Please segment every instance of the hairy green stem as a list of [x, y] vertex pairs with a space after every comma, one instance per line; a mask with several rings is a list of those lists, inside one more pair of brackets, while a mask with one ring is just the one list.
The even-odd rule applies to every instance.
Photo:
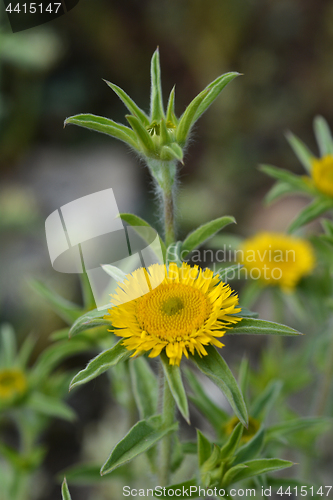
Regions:
[[327, 358], [326, 362], [325, 371], [319, 393], [318, 403], [316, 412], [317, 416], [321, 416], [324, 414], [330, 395], [330, 391], [332, 383], [333, 373], [333, 333], [332, 331], [331, 341], [329, 347]]
[[[172, 435], [168, 435], [162, 440], [161, 447], [161, 459], [159, 471], [159, 477], [160, 485], [164, 486], [168, 485], [170, 477], [171, 462], [172, 454]], [[170, 390], [167, 380], [165, 378], [164, 383], [163, 408], [162, 417], [163, 415], [163, 423], [164, 427], [169, 427], [173, 424], [175, 416], [175, 404], [174, 399]]]
[[176, 161], [159, 161], [149, 159], [147, 162], [151, 173], [158, 187], [163, 205], [163, 213], [165, 236], [165, 242], [167, 247], [175, 241], [175, 219], [174, 188], [176, 176]]

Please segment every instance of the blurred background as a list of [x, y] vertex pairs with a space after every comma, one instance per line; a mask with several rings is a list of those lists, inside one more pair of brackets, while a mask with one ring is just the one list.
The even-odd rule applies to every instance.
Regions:
[[[40, 27], [13, 34], [1, 3], [0, 65], [0, 320], [14, 324], [20, 340], [33, 330], [39, 338], [38, 350], [44, 349], [52, 332], [64, 326], [61, 321], [29, 286], [29, 278], [39, 278], [69, 299], [80, 301], [77, 277], [56, 273], [51, 266], [45, 241], [44, 222], [49, 214], [64, 204], [83, 196], [109, 187], [113, 188], [120, 211], [134, 212], [158, 227], [152, 186], [148, 171], [124, 145], [106, 136], [74, 127], [63, 128], [63, 119], [74, 114], [87, 112], [105, 116], [125, 124], [126, 109], [102, 80], [104, 78], [120, 86], [145, 110], [149, 109], [150, 59], [157, 45], [160, 49], [164, 97], [176, 83], [176, 112], [179, 116], [193, 97], [214, 78], [227, 71], [237, 71], [243, 74], [229, 85], [196, 126], [180, 175], [178, 231], [180, 238], [198, 225], [212, 218], [228, 214], [235, 216], [239, 226], [229, 230], [246, 237], [260, 229], [283, 230], [306, 201], [301, 198], [290, 198], [269, 208], [263, 207], [263, 197], [273, 182], [257, 170], [258, 163], [268, 163], [302, 174], [302, 169], [283, 136], [289, 128], [316, 152], [312, 128], [313, 116], [321, 113], [333, 126], [333, 2], [329, 0], [159, 0], [80, 0], [78, 6], [64, 16]], [[47, 466], [50, 477], [78, 458], [83, 435], [96, 419], [100, 418], [108, 404], [103, 380], [95, 382], [89, 396], [97, 403], [88, 407], [74, 394], [72, 404], [81, 411], [79, 425], [56, 423], [46, 438], [51, 446]], [[58, 490], [50, 486], [44, 498], [57, 498]], [[82, 357], [72, 362], [79, 367], [88, 360]]]

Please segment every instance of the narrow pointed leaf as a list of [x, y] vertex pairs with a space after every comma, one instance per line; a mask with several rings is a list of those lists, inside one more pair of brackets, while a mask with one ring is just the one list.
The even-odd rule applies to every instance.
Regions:
[[188, 106], [185, 111], [181, 117], [177, 127], [176, 136], [177, 142], [181, 145], [185, 144], [191, 129], [195, 122], [195, 116], [198, 109], [200, 105], [208, 94], [209, 90], [206, 89], [196, 96]]
[[304, 208], [296, 217], [292, 222], [288, 229], [288, 233], [292, 233], [301, 227], [307, 224], [315, 219], [324, 213], [333, 208], [333, 200], [326, 198], [318, 198]]
[[177, 423], [167, 428], [163, 427], [162, 419], [160, 415], [156, 415], [148, 419], [139, 421], [115, 447], [106, 461], [101, 470], [101, 475], [108, 474], [118, 467], [130, 461], [153, 446], [164, 437], [177, 429]]
[[152, 57], [151, 64], [151, 121], [160, 121], [160, 119], [164, 117], [163, 101], [162, 97], [161, 78], [161, 74], [159, 54], [159, 50], [157, 48]]
[[90, 114], [80, 114], [75, 116], [70, 117], [65, 120], [64, 125], [73, 124], [84, 128], [102, 133], [111, 136], [120, 140], [126, 143], [130, 146], [136, 150], [138, 150], [138, 145], [135, 133], [129, 128], [112, 120], [102, 117]]
[[[87, 273], [85, 272], [79, 274], [80, 281], [83, 300], [85, 310], [90, 310], [96, 308], [96, 304]], [[82, 258], [81, 261], [84, 265], [84, 261]]]
[[265, 197], [265, 205], [269, 205], [275, 201], [283, 197], [294, 194], [297, 189], [293, 186], [288, 183], [279, 181], [274, 184], [274, 185], [270, 190]]
[[236, 223], [235, 219], [230, 216], [224, 216], [201, 226], [188, 235], [184, 241], [182, 245], [182, 257], [184, 257], [190, 252], [194, 249], [201, 245], [214, 235], [221, 230], [226, 226], [232, 223]]
[[65, 299], [42, 283], [36, 280], [31, 280], [30, 284], [34, 291], [35, 291], [43, 298], [47, 301], [52, 308], [66, 323], [70, 325], [78, 318], [82, 315], [83, 310], [77, 305]]
[[65, 420], [72, 421], [76, 419], [76, 415], [73, 409], [65, 403], [57, 398], [47, 395], [40, 393], [34, 392], [29, 398], [27, 403], [27, 407], [31, 409], [35, 412], [51, 417], [61, 418]]
[[107, 85], [114, 91], [124, 104], [131, 113], [135, 116], [140, 119], [143, 124], [143, 125], [148, 126], [150, 122], [149, 118], [143, 110], [138, 107], [134, 101], [130, 98], [126, 92], [116, 85], [106, 80], [104, 80]]
[[[147, 227], [152, 228], [155, 232], [155, 229], [150, 226], [150, 224], [141, 218], [133, 214], [127, 213], [121, 213], [120, 212], [119, 217], [133, 227]], [[166, 249], [165, 244], [161, 238], [159, 236], [159, 239], [163, 255], [164, 259], [166, 254]]]
[[269, 412], [272, 408], [276, 401], [281, 391], [283, 383], [279, 380], [277, 381], [272, 381], [265, 389], [257, 398], [253, 403], [251, 409], [251, 416], [256, 419], [261, 418], [262, 421], [264, 421]]
[[194, 356], [190, 355], [190, 359], [195, 363], [199, 370], [210, 378], [224, 394], [240, 421], [247, 427], [248, 423], [248, 417], [246, 408], [243, 397], [235, 379], [227, 364], [214, 347], [210, 345], [206, 347], [207, 355], [201, 358], [197, 353]]
[[197, 429], [197, 439], [198, 453], [199, 467], [200, 467], [208, 460], [212, 453], [212, 446], [210, 442], [207, 437], [203, 435], [200, 430]]
[[175, 143], [170, 145], [166, 145], [161, 148], [160, 155], [161, 160], [166, 161], [170, 161], [174, 160], [178, 161], [183, 162], [183, 152], [179, 145], [178, 147]]
[[319, 426], [323, 428], [323, 430], [327, 428], [332, 427], [332, 423], [331, 419], [323, 417], [306, 417], [302, 418], [296, 418], [277, 424], [271, 426], [267, 428], [266, 433], [267, 440], [274, 438], [278, 438], [301, 430], [308, 429], [314, 426]]
[[229, 419], [229, 415], [220, 408], [209, 398], [201, 385], [199, 381], [192, 371], [187, 368], [185, 370], [186, 377], [194, 396], [190, 395], [189, 394], [189, 398], [201, 412], [210, 422], [218, 433], [220, 432], [223, 424], [225, 422]]
[[222, 480], [222, 486], [225, 487], [230, 485], [234, 483], [234, 480], [238, 474], [248, 467], [244, 464], [238, 464], [233, 467], [227, 471]]
[[253, 459], [257, 455], [259, 454], [263, 446], [264, 442], [265, 432], [262, 427], [255, 435], [252, 439], [237, 450], [237, 453], [235, 458], [234, 465]]
[[133, 352], [126, 349], [126, 347], [122, 345], [122, 339], [116, 345], [109, 349], [104, 351], [89, 362], [86, 368], [78, 373], [72, 380], [70, 386], [70, 391], [73, 387], [84, 384], [95, 378], [106, 371], [111, 367], [115, 365], [120, 362], [127, 360]]
[[320, 156], [333, 155], [333, 142], [331, 132], [329, 127], [325, 119], [321, 116], [317, 116], [314, 121], [314, 130], [320, 152]]
[[176, 498], [180, 500], [185, 500], [189, 498], [199, 498], [199, 487], [196, 478], [162, 488], [160, 485], [154, 493], [154, 497], [164, 500], [169, 500], [177, 492]]
[[78, 318], [73, 324], [69, 332], [69, 337], [71, 338], [86, 330], [100, 326], [106, 326], [111, 327], [111, 323], [109, 319], [105, 319], [104, 316], [107, 315], [107, 309], [100, 310], [96, 309], [95, 310], [89, 311], [83, 315]]
[[16, 355], [17, 346], [16, 341], [16, 337], [15, 332], [13, 328], [10, 324], [6, 323], [1, 326], [0, 335], [0, 367], [12, 367], [14, 363]]
[[150, 367], [147, 361], [143, 356], [133, 360], [130, 364], [130, 370], [133, 394], [136, 402], [141, 420], [147, 418], [153, 415], [157, 412], [158, 394], [158, 390], [156, 378], [154, 373]]
[[162, 145], [167, 144], [170, 142], [170, 138], [168, 130], [166, 124], [165, 120], [162, 118], [160, 121], [160, 137], [161, 143]]
[[62, 361], [71, 356], [87, 350], [87, 343], [79, 340], [71, 341], [65, 340], [67, 341], [55, 343], [43, 351], [38, 358], [32, 369], [31, 376], [35, 383], [45, 380], [48, 376]]
[[72, 500], [71, 497], [68, 487], [67, 482], [65, 477], [62, 484], [62, 490], [61, 488], [62, 494], [62, 500]]
[[167, 108], [166, 118], [166, 122], [176, 123], [177, 125], [178, 120], [176, 119], [175, 112], [175, 86], [174, 86], [171, 91], [169, 97]]
[[222, 281], [226, 282], [231, 279], [235, 278], [235, 272], [238, 273], [236, 276], [238, 276], [240, 271], [243, 267], [243, 265], [239, 264], [234, 264], [236, 265], [227, 266], [229, 267], [218, 269], [217, 273]]
[[120, 269], [115, 266], [107, 264], [108, 265], [101, 265], [104, 271], [116, 281], [120, 283], [122, 283], [126, 277], [126, 273], [125, 273]]
[[[257, 459], [248, 461], [241, 465], [246, 466], [243, 468], [238, 468], [241, 466], [237, 465], [229, 470], [225, 475], [223, 481], [223, 485], [227, 486], [236, 482], [253, 477], [258, 475], [281, 470], [290, 467], [294, 465], [294, 463], [289, 461], [278, 459], [271, 458], [273, 459]], [[234, 474], [237, 467], [238, 469], [236, 474]]]
[[247, 334], [270, 335], [302, 335], [301, 333], [287, 326], [272, 322], [258, 319], [248, 318], [244, 318], [244, 319], [231, 328], [226, 330], [226, 334]]
[[294, 152], [303, 166], [307, 172], [311, 173], [312, 169], [312, 163], [315, 158], [311, 151], [308, 148], [299, 138], [289, 131], [285, 134], [288, 141]]
[[279, 168], [269, 165], [260, 165], [260, 170], [267, 174], [267, 175], [285, 183], [289, 184], [291, 186], [297, 191], [305, 192], [310, 194], [314, 194], [314, 189], [304, 180], [302, 176], [296, 175], [293, 173], [284, 169]]
[[219, 77], [207, 86], [205, 90], [209, 90], [209, 91], [205, 98], [197, 110], [195, 116], [195, 121], [205, 112], [226, 86], [230, 82], [235, 78], [241, 74], [235, 72], [231, 72], [223, 75]]
[[154, 151], [155, 147], [154, 143], [146, 128], [142, 125], [141, 121], [135, 116], [131, 115], [126, 115], [126, 119], [127, 119], [136, 135], [137, 139], [141, 145], [144, 151], [149, 152], [150, 152]]
[[189, 412], [187, 398], [185, 390], [183, 384], [180, 370], [179, 366], [175, 365], [170, 365], [168, 358], [163, 351], [160, 356], [162, 363], [165, 376], [174, 399], [178, 408], [185, 420], [189, 423]]
[[221, 458], [224, 459], [228, 457], [232, 457], [233, 456], [242, 436], [244, 427], [241, 423], [238, 423], [234, 429], [233, 430], [228, 440], [225, 444], [221, 449]]

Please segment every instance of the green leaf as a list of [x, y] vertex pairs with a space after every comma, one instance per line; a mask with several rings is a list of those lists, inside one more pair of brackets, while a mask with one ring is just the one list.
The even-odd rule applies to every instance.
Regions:
[[[289, 461], [278, 459], [271, 458], [273, 459], [257, 459], [245, 462], [245, 463], [237, 465], [229, 470], [225, 475], [223, 479], [223, 486], [228, 486], [236, 482], [253, 477], [258, 475], [281, 470], [290, 467], [294, 465], [294, 463]], [[245, 466], [240, 469], [240, 465]]]
[[292, 233], [304, 225], [307, 224], [318, 217], [325, 212], [333, 208], [333, 200], [328, 198], [318, 198], [314, 200], [299, 213], [290, 225], [288, 229], [288, 233]]
[[[19, 351], [17, 355], [17, 361], [19, 365], [23, 368], [27, 367], [28, 362], [36, 344], [36, 339], [33, 334], [29, 334], [26, 338], [21, 346]], [[1, 346], [0, 348], [0, 354], [1, 352]], [[1, 367], [1, 363], [0, 361], [0, 365]]]
[[244, 307], [241, 307], [241, 311], [232, 315], [233, 316], [244, 318], [258, 318], [258, 313], [250, 310]]
[[243, 395], [244, 395], [246, 402], [246, 396], [249, 379], [249, 362], [248, 358], [244, 355], [240, 363], [239, 368], [238, 379], [238, 383]]
[[288, 434], [296, 432], [300, 430], [308, 429], [314, 426], [332, 425], [332, 420], [324, 417], [305, 417], [303, 418], [296, 418], [277, 424], [271, 426], [266, 429], [266, 435], [267, 441], [271, 439], [275, 439]]
[[[95, 308], [96, 308], [96, 303], [94, 297], [89, 280], [88, 276], [86, 272], [84, 272], [79, 274], [79, 276], [81, 288], [83, 300], [85, 310], [91, 310]], [[81, 261], [84, 267], [84, 260], [85, 259], [81, 258]]]
[[[138, 227], [147, 227], [153, 229], [155, 232], [155, 229], [147, 222], [141, 218], [133, 214], [127, 213], [121, 213], [120, 212], [119, 217], [127, 223], [135, 228]], [[164, 260], [165, 258], [166, 252], [166, 248], [164, 243], [162, 239], [159, 236], [159, 239], [163, 255]], [[139, 235], [143, 237], [144, 235], [139, 232]]]
[[138, 147], [137, 138], [134, 132], [130, 128], [106, 118], [89, 114], [80, 114], [68, 118], [65, 120], [64, 125], [72, 124], [95, 131], [106, 134], [113, 137], [118, 139], [126, 143], [135, 150], [139, 149]]
[[212, 453], [212, 446], [210, 441], [203, 435], [199, 429], [197, 429], [197, 442], [199, 466], [200, 467], [208, 460]]
[[289, 131], [285, 134], [288, 141], [294, 152], [303, 166], [307, 172], [311, 173], [312, 169], [312, 163], [315, 158], [311, 151], [308, 148], [301, 140]]
[[314, 120], [314, 130], [319, 149], [320, 153], [320, 156], [333, 155], [333, 142], [331, 132], [327, 122], [322, 116], [316, 116]]
[[225, 459], [233, 456], [239, 444], [240, 440], [242, 436], [244, 427], [241, 423], [238, 423], [234, 429], [233, 430], [229, 438], [222, 448], [221, 449], [221, 455], [220, 455], [222, 459]]
[[111, 323], [109, 319], [105, 319], [104, 316], [107, 315], [107, 309], [99, 310], [96, 309], [88, 312], [78, 318], [73, 324], [69, 332], [69, 337], [71, 338], [86, 330], [100, 326], [111, 326]]
[[72, 500], [71, 497], [67, 483], [66, 478], [64, 478], [62, 485], [62, 490], [61, 488], [62, 496], [62, 500]]
[[221, 280], [221, 281], [226, 282], [230, 279], [234, 279], [235, 275], [235, 271], [237, 271], [239, 277], [239, 272], [243, 267], [243, 265], [239, 264], [234, 264], [236, 265], [227, 266], [229, 267], [219, 269], [216, 274], [218, 274]]
[[272, 322], [258, 319], [248, 318], [244, 318], [244, 319], [231, 328], [226, 330], [226, 334], [247, 334], [270, 335], [289, 335], [293, 336], [302, 335], [301, 333], [287, 326]]
[[135, 133], [135, 135], [141, 146], [144, 152], [149, 154], [155, 150], [155, 146], [153, 141], [146, 128], [142, 124], [140, 120], [136, 116], [130, 115], [126, 115], [126, 119], [130, 124]]
[[124, 104], [131, 113], [135, 116], [140, 119], [143, 124], [143, 125], [148, 126], [150, 122], [149, 118], [143, 110], [138, 107], [134, 101], [130, 98], [126, 92], [116, 85], [106, 80], [104, 80], [107, 85], [114, 91]]
[[67, 404], [53, 396], [46, 395], [42, 393], [38, 392], [34, 392], [30, 397], [26, 403], [29, 408], [36, 412], [49, 417], [53, 417], [60, 418], [65, 420], [72, 421], [77, 418], [75, 412]]
[[285, 196], [294, 194], [298, 189], [288, 183], [287, 183], [279, 181], [274, 184], [274, 185], [270, 190], [265, 197], [265, 205], [269, 205], [275, 201]]
[[218, 96], [228, 83], [241, 74], [235, 72], [231, 72], [223, 75], [219, 77], [209, 84], [204, 90], [209, 90], [209, 91], [205, 98], [197, 110], [195, 116], [195, 121], [199, 119], [199, 118], [209, 107]]
[[224, 476], [222, 480], [221, 485], [224, 487], [228, 486], [234, 483], [234, 480], [237, 476], [240, 473], [245, 469], [247, 468], [245, 464], [238, 464], [228, 470]]
[[238, 450], [235, 458], [234, 465], [250, 460], [260, 453], [264, 443], [265, 431], [263, 428], [257, 432], [253, 438], [241, 447]]
[[58, 477], [65, 475], [70, 482], [75, 485], [89, 485], [102, 482], [100, 481], [109, 481], [114, 479], [114, 476], [125, 478], [128, 480], [132, 479], [132, 475], [130, 470], [126, 467], [120, 467], [110, 476], [101, 476], [100, 471], [100, 465], [93, 463], [85, 463], [72, 466], [59, 473]]
[[310, 194], [314, 194], [314, 189], [304, 180], [302, 176], [296, 175], [289, 171], [269, 165], [260, 165], [260, 170], [267, 174], [267, 175], [276, 179], [284, 183], [288, 184], [294, 188], [294, 190], [304, 192]]
[[166, 251], [166, 263], [167, 267], [173, 262], [177, 264], [179, 268], [182, 264], [181, 251], [182, 245], [183, 244], [179, 241], [170, 245], [169, 245]]
[[153, 446], [164, 437], [177, 429], [177, 423], [175, 423], [171, 426], [166, 428], [163, 425], [162, 419], [160, 415], [153, 416], [146, 420], [140, 420], [114, 448], [101, 470], [101, 475], [108, 474], [118, 467], [130, 461]]
[[158, 394], [158, 388], [156, 378], [146, 359], [142, 356], [135, 359], [129, 364], [130, 370], [133, 393], [138, 409], [141, 420], [147, 418], [153, 415], [157, 412]]
[[175, 114], [175, 85], [170, 92], [167, 108], [166, 119], [167, 124], [169, 122], [177, 124], [179, 122], [178, 121]]
[[157, 48], [152, 57], [151, 62], [151, 115], [150, 117], [151, 121], [160, 121], [160, 119], [164, 117], [163, 101], [162, 97], [161, 78], [161, 74], [159, 54], [159, 49]]
[[108, 264], [106, 265], [101, 265], [101, 266], [105, 272], [119, 283], [122, 283], [126, 277], [126, 273], [125, 273], [121, 270], [115, 266]]
[[275, 381], [273, 380], [264, 390], [257, 398], [253, 403], [251, 407], [251, 411], [250, 413], [252, 417], [256, 419], [261, 418], [261, 420], [264, 420], [275, 403], [281, 391], [283, 383], [279, 380]]
[[52, 308], [67, 324], [71, 324], [78, 318], [82, 315], [83, 310], [77, 305], [65, 299], [55, 292], [51, 290], [42, 283], [36, 280], [31, 280], [30, 284], [34, 291], [35, 291], [42, 297], [47, 301]]
[[206, 347], [207, 355], [201, 358], [196, 352], [194, 356], [189, 354], [190, 359], [195, 363], [199, 370], [210, 378], [224, 394], [241, 422], [247, 427], [248, 423], [248, 417], [246, 408], [243, 397], [235, 379], [227, 364], [217, 351], [214, 346], [210, 345]]
[[57, 366], [65, 359], [68, 357], [87, 350], [87, 343], [79, 340], [71, 341], [65, 340], [67, 341], [55, 343], [43, 351], [33, 366], [31, 373], [32, 379], [37, 383], [41, 380], [45, 379], [53, 370]]
[[16, 343], [16, 337], [15, 332], [13, 328], [10, 324], [6, 323], [1, 326], [0, 333], [0, 367], [12, 367], [14, 363], [15, 359], [17, 346]]
[[116, 345], [109, 349], [104, 351], [89, 362], [86, 368], [78, 373], [71, 382], [70, 387], [70, 391], [73, 387], [84, 384], [95, 378], [106, 371], [111, 367], [122, 361], [128, 359], [133, 352], [126, 349], [126, 347], [122, 345], [123, 340], [120, 340]]
[[223, 229], [226, 226], [232, 223], [236, 223], [235, 219], [229, 216], [225, 216], [214, 220], [201, 226], [188, 235], [184, 241], [182, 245], [182, 250], [181, 255], [183, 259], [190, 251], [201, 245], [206, 241], [213, 236], [219, 231]]
[[185, 390], [183, 384], [180, 370], [179, 366], [175, 365], [170, 365], [169, 360], [165, 353], [161, 352], [160, 356], [163, 366], [163, 370], [171, 392], [179, 410], [186, 421], [190, 425], [188, 404]]
[[185, 111], [181, 117], [177, 127], [176, 134], [176, 139], [178, 143], [182, 146], [186, 143], [189, 134], [192, 127], [195, 122], [195, 116], [198, 109], [200, 105], [203, 101], [207, 95], [210, 90], [206, 89], [196, 96], [192, 101], [187, 107]]
[[189, 395], [189, 398], [213, 426], [218, 433], [220, 433], [223, 423], [229, 419], [229, 415], [216, 405], [211, 400], [207, 395], [200, 383], [192, 371], [185, 367], [185, 374], [189, 385], [195, 396]]
[[171, 143], [173, 144], [166, 145], [161, 148], [160, 155], [161, 160], [166, 161], [170, 161], [174, 160], [179, 161], [183, 164], [183, 151], [181, 147], [177, 144], [175, 143]]
[[154, 496], [159, 499], [168, 500], [176, 493], [176, 498], [180, 500], [185, 500], [189, 498], [199, 498], [199, 487], [197, 483], [196, 479], [191, 479], [186, 481], [169, 486], [166, 487], [158, 486], [158, 490], [154, 491]]

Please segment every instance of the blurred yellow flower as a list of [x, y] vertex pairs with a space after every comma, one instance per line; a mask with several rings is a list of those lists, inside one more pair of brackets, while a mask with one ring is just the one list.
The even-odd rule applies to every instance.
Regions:
[[[258, 431], [260, 427], [260, 422], [250, 416], [249, 415], [248, 428], [244, 427], [242, 437], [240, 441], [241, 443], [245, 443], [252, 439], [254, 436]], [[231, 419], [224, 424], [223, 429], [226, 435], [230, 436], [234, 429], [240, 421], [239, 420], [235, 415]]]
[[223, 344], [215, 337], [222, 337], [227, 329], [242, 319], [231, 315], [240, 311], [238, 304], [238, 296], [210, 270], [203, 270], [184, 263], [179, 269], [176, 264], [172, 263], [167, 270], [166, 266], [157, 264], [151, 266], [147, 269], [141, 268], [128, 275], [124, 282], [120, 284], [112, 298], [111, 302], [114, 306], [106, 317], [112, 321], [115, 334], [125, 338], [123, 345], [129, 350], [135, 350], [133, 356], [139, 354], [150, 351], [149, 357], [157, 357], [164, 349], [171, 365], [179, 365], [183, 354], [188, 358], [188, 351], [193, 355], [196, 351], [201, 357], [208, 354], [203, 346], [211, 344], [221, 348]]
[[333, 155], [327, 155], [321, 158], [313, 160], [312, 165], [312, 178], [314, 183], [318, 190], [327, 195], [333, 197]]
[[11, 368], [7, 369], [0, 369], [0, 401], [6, 401], [11, 400], [15, 398], [24, 394], [27, 388], [26, 378], [23, 372], [18, 369]]
[[258, 280], [263, 284], [268, 285], [278, 285], [285, 291], [292, 291], [303, 276], [307, 275], [313, 270], [315, 263], [315, 259], [313, 250], [309, 242], [303, 239], [283, 234], [266, 232], [262, 232], [244, 241], [241, 248], [236, 253], [238, 259], [244, 266], [244, 270], [247, 278]]

